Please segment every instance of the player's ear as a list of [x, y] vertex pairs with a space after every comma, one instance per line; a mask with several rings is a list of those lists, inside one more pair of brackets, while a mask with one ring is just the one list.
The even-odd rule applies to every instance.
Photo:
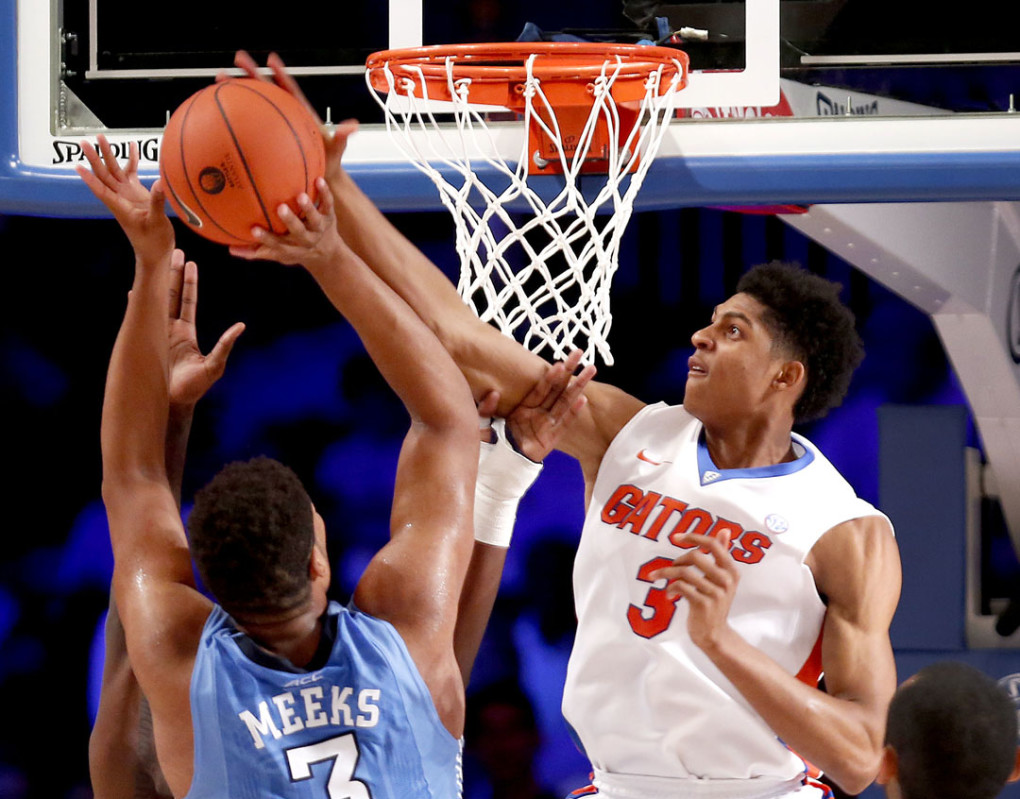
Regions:
[[1015, 782], [1020, 779], [1020, 747], [1018, 747], [1013, 769], [1010, 775], [1007, 779], [1007, 782]]
[[789, 360], [782, 363], [773, 380], [773, 387], [785, 389], [796, 389], [800, 387], [806, 378], [806, 369], [803, 363], [798, 360]]
[[313, 581], [317, 579], [324, 578], [328, 581], [330, 578], [330, 567], [328, 557], [317, 543], [313, 548], [309, 566], [309, 576]]
[[876, 779], [876, 783], [883, 785], [889, 784], [898, 774], [898, 757], [893, 747], [886, 745], [883, 750], [878, 773]]

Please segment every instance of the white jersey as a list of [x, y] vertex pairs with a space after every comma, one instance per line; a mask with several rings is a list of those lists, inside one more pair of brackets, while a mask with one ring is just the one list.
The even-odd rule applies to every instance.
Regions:
[[784, 745], [745, 699], [688, 637], [686, 604], [664, 599], [664, 580], [650, 581], [646, 574], [684, 553], [686, 535], [730, 532], [732, 556], [741, 574], [728, 622], [744, 639], [810, 685], [820, 677], [820, 644], [825, 608], [804, 559], [814, 544], [828, 529], [853, 518], [882, 514], [858, 497], [836, 470], [805, 438], [793, 435], [796, 460], [767, 467], [727, 470], [714, 467], [702, 437], [703, 425], [681, 406], [645, 406], [615, 437], [604, 456], [594, 486], [575, 563], [574, 586], [578, 628], [566, 679], [563, 710], [598, 774], [615, 782], [626, 775], [685, 780], [687, 786], [710, 782], [722, 788], [732, 780], [755, 781], [747, 785], [788, 784], [804, 777], [810, 766]]

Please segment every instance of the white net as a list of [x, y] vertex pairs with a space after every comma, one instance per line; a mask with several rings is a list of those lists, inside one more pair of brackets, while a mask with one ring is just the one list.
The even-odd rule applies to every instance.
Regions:
[[[674, 109], [674, 98], [685, 74], [683, 69], [673, 69], [668, 89], [660, 85], [666, 72], [661, 65], [648, 73], [636, 123], [627, 132], [612, 91], [625, 64], [608, 55], [597, 78], [588, 84], [592, 106], [576, 140], [566, 148], [557, 113], [533, 67], [535, 56], [527, 58], [522, 91], [523, 109], [517, 113], [517, 126], [540, 130], [553, 145], [552, 157], [559, 161], [556, 177], [529, 177], [529, 158], [546, 165], [525, 136], [515, 163], [501, 157], [498, 139], [505, 127], [486, 120], [489, 109], [470, 102], [471, 79], [458, 77], [454, 58], [445, 59], [447, 101], [437, 105], [429, 95], [429, 82], [421, 68], [403, 66], [399, 77], [386, 63], [382, 68], [388, 91], [372, 91], [385, 112], [387, 129], [405, 156], [434, 182], [456, 225], [456, 248], [461, 262], [458, 292], [479, 317], [552, 361], [564, 358], [575, 348], [583, 349], [585, 363], [594, 362], [596, 352], [607, 366], [614, 363], [608, 340], [611, 326], [610, 285], [617, 269], [620, 242], [632, 212], [634, 200], [657, 153]], [[603, 174], [583, 174], [595, 141], [604, 135], [610, 146], [599, 149]], [[595, 132], [601, 124], [606, 134]]]

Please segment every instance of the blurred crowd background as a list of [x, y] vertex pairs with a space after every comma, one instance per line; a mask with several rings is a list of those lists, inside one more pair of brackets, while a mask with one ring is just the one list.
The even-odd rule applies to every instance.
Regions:
[[[106, 362], [121, 318], [133, 268], [130, 248], [111, 220], [65, 220], [0, 216], [0, 246], [6, 266], [0, 349], [4, 376], [5, 532], [0, 571], [0, 690], [8, 709], [0, 729], [0, 797], [88, 797], [86, 744], [99, 686], [102, 620], [106, 609], [112, 562], [100, 492], [99, 420]], [[289, 464], [302, 476], [326, 522], [334, 555], [335, 595], [345, 602], [364, 565], [388, 535], [388, 514], [397, 452], [407, 424], [406, 414], [365, 355], [356, 337], [301, 269], [232, 260], [223, 249], [183, 231], [178, 241], [200, 265], [199, 337], [206, 350], [234, 320], [248, 324], [221, 381], [197, 409], [183, 494], [187, 498], [226, 462], [265, 453]], [[741, 272], [757, 262], [776, 259], [795, 261], [842, 284], [869, 352], [842, 407], [802, 431], [823, 448], [865, 499], [878, 503], [877, 407], [884, 403], [965, 403], [928, 318], [774, 218], [705, 208], [636, 214], [626, 235], [613, 291], [614, 324], [610, 338], [617, 366], [600, 368], [600, 377], [647, 401], [682, 401], [691, 334], [731, 292]], [[571, 587], [572, 551], [582, 523], [583, 485], [577, 464], [555, 452], [522, 507], [496, 611], [470, 689], [479, 697], [469, 732], [468, 797], [487, 798], [492, 781], [519, 779], [531, 762], [535, 785], [558, 795], [584, 782], [588, 769], [559, 714], [560, 693], [574, 626]], [[445, 212], [394, 214], [395, 223], [452, 277], [457, 273], [451, 222]]]

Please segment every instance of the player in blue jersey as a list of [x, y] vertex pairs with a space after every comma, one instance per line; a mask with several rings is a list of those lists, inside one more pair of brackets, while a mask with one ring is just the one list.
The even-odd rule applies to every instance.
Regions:
[[[541, 469], [540, 463], [575, 415], [565, 403], [545, 402], [549, 407], [535, 426], [518, 433], [519, 454], [509, 449], [505, 435], [497, 438], [492, 428], [483, 428], [475, 506], [476, 541], [462, 595], [455, 639], [456, 654], [466, 685], [497, 593], [518, 501]], [[104, 666], [100, 702], [89, 748], [92, 788], [97, 799], [173, 799], [155, 755], [150, 708], [137, 682], [127, 654], [124, 631], [112, 596], [106, 623]], [[171, 267], [174, 274], [171, 302], [170, 349], [173, 357], [170, 372], [170, 414], [167, 437], [167, 472], [179, 504], [187, 440], [195, 404], [222, 374], [229, 352], [241, 330], [237, 324], [225, 333], [207, 357], [198, 348], [195, 321], [197, 306], [197, 270], [184, 280], [184, 261], [177, 250]], [[535, 402], [561, 397], [566, 387], [567, 365], [554, 365], [534, 390]], [[495, 394], [482, 401], [478, 412], [485, 418], [494, 410]]]
[[292, 230], [276, 260], [300, 260], [359, 333], [370, 355], [410, 412], [413, 421], [400, 455], [391, 520], [391, 540], [369, 564], [347, 609], [326, 600], [329, 570], [322, 522], [295, 474], [269, 458], [227, 466], [197, 497], [188, 528], [196, 564], [217, 605], [195, 588], [185, 534], [165, 464], [169, 408], [168, 295], [175, 241], [158, 183], [150, 194], [138, 180], [136, 155], [124, 169], [103, 139], [98, 152], [86, 146], [90, 168], [79, 172], [120, 223], [136, 252], [135, 279], [109, 368], [102, 422], [103, 487], [115, 556], [114, 595], [122, 619], [131, 666], [150, 705], [158, 758], [171, 793], [179, 797], [453, 797], [459, 793], [459, 743], [464, 717], [463, 673], [455, 655], [455, 631], [462, 586], [473, 547], [472, 507], [478, 456], [476, 408], [466, 384], [431, 332], [337, 237], [326, 187], [322, 208], [306, 215], [306, 225], [289, 218]]

